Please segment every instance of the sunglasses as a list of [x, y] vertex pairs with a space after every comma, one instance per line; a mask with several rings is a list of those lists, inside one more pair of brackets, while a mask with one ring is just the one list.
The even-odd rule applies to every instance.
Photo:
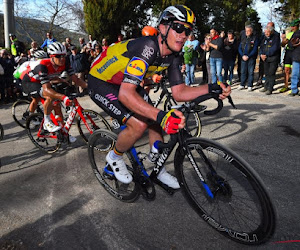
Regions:
[[67, 56], [65, 55], [56, 55], [53, 57], [57, 58], [62, 59], [60, 58], [65, 58]]
[[183, 24], [179, 23], [172, 23], [171, 28], [177, 33], [182, 34], [180, 33], [185, 32], [185, 35], [188, 36], [191, 34], [192, 30], [190, 26], [187, 26]]

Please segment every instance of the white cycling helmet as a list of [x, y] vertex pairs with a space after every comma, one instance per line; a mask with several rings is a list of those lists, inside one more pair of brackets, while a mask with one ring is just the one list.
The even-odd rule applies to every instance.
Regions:
[[66, 52], [66, 47], [62, 44], [58, 42], [54, 42], [48, 46], [47, 51], [49, 55], [66, 55], [67, 51]]
[[41, 59], [48, 58], [48, 56], [47, 52], [46, 52], [42, 50], [38, 50], [33, 53], [33, 57], [37, 59]]

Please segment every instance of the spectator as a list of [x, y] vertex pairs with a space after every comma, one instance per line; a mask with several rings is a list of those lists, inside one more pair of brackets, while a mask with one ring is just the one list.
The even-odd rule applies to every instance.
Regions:
[[210, 34], [206, 34], [204, 44], [201, 44], [200, 46], [203, 50], [205, 54], [205, 66], [206, 70], [205, 72], [203, 68], [203, 81], [209, 83], [213, 82], [212, 81], [211, 73], [210, 68], [210, 50], [209, 43], [211, 42], [211, 38]]
[[48, 37], [46, 38], [41, 46], [42, 50], [45, 46], [47, 48], [49, 45], [56, 41], [56, 39], [52, 37], [52, 33], [51, 32], [47, 32], [46, 36]]
[[30, 51], [30, 56], [33, 57], [34, 52], [35, 52], [39, 50], [38, 45], [36, 41], [32, 41], [31, 43], [31, 47], [29, 51]]
[[102, 52], [106, 51], [109, 46], [108, 45], [107, 39], [105, 38], [103, 38], [102, 41]]
[[86, 46], [85, 39], [82, 37], [79, 38], [80, 49], [83, 49], [84, 46]]
[[223, 46], [223, 39], [219, 36], [217, 31], [215, 29], [211, 29], [210, 32], [211, 40], [208, 44], [210, 51], [210, 70], [213, 84], [216, 84], [218, 81], [223, 82], [222, 73], [223, 56], [221, 50], [222, 52]]
[[67, 46], [70, 48], [70, 47], [74, 46], [74, 43], [73, 45], [70, 37], [66, 37], [65, 41]]
[[93, 35], [89, 34], [89, 44], [90, 48], [93, 48], [93, 50], [97, 43], [98, 44], [99, 44], [97, 40], [93, 40], [92, 36]]
[[9, 54], [7, 50], [3, 49], [0, 52], [0, 54], [1, 64], [4, 70], [4, 74], [1, 77], [1, 100], [7, 103], [8, 103], [12, 100], [11, 99], [15, 100], [16, 96], [13, 92], [13, 78], [14, 66], [16, 66], [16, 64], [14, 58], [15, 57], [10, 54]]
[[279, 61], [280, 61], [280, 53], [278, 53], [280, 50], [280, 38], [277, 33], [276, 35], [272, 26], [266, 26], [264, 30], [264, 34], [265, 34], [261, 42], [260, 47], [260, 57], [264, 64], [264, 69], [266, 80], [264, 84], [264, 88], [263, 88], [259, 91], [263, 92], [267, 95], [271, 95], [273, 91], [273, 87], [275, 83], [275, 76]]
[[118, 43], [124, 40], [124, 38], [123, 34], [119, 34], [117, 38], [117, 41], [114, 43]]
[[[288, 44], [289, 47], [294, 48], [293, 52], [292, 61], [292, 66], [291, 85], [291, 90], [289, 94], [290, 96], [294, 96], [298, 94], [299, 94], [298, 85], [298, 84], [300, 80], [300, 33], [299, 29], [296, 31], [295, 31], [290, 40]], [[294, 25], [297, 25], [298, 28], [300, 21], [298, 18], [298, 20], [294, 20]]]
[[238, 86], [238, 90], [241, 90], [245, 88], [245, 86], [247, 78], [248, 78], [248, 91], [252, 91], [253, 89], [254, 68], [255, 68], [256, 61], [258, 50], [259, 39], [253, 34], [253, 29], [251, 25], [247, 25], [245, 28], [245, 33], [244, 31], [241, 35], [241, 40], [238, 51], [241, 57], [241, 82], [239, 88]]
[[[227, 36], [224, 40], [224, 46], [222, 51], [223, 57], [224, 78], [224, 82], [227, 82], [228, 79], [230, 86], [232, 83], [233, 75], [236, 58], [238, 51], [238, 41], [235, 39], [234, 34], [232, 30], [229, 30], [227, 34]], [[228, 70], [229, 72], [229, 80], [228, 77]]]
[[14, 56], [19, 56], [22, 55], [20, 54], [25, 52], [25, 47], [24, 43], [18, 40], [14, 34], [9, 34], [9, 36], [11, 43], [11, 54]]
[[[262, 82], [264, 74], [264, 62], [261, 58], [260, 56], [259, 65], [259, 74], [258, 78], [257, 85], [258, 86], [262, 85]], [[280, 39], [280, 34], [276, 31], [275, 30], [275, 26], [274, 22], [268, 22], [267, 26], [271, 27], [272, 29], [273, 27], [273, 34], [279, 37], [279, 41]], [[260, 39], [259, 44], [261, 44], [261, 41], [265, 38], [265, 34], [263, 33]], [[279, 56], [280, 58], [280, 54], [281, 50], [278, 50]]]
[[100, 46], [98, 44], [94, 46], [96, 47], [94, 48], [95, 52], [95, 57], [97, 57], [101, 52]]
[[183, 47], [184, 57], [184, 62], [186, 66], [186, 74], [185, 81], [186, 85], [189, 85], [194, 84], [195, 80], [195, 76], [194, 76], [196, 64], [197, 64], [198, 53], [197, 51], [199, 47], [199, 41], [195, 39], [195, 37], [193, 33], [191, 33], [188, 37], [188, 38]]
[[[79, 78], [84, 81], [85, 77], [85, 73], [86, 75], [89, 68], [89, 66], [88, 59], [85, 52], [83, 51], [82, 50], [79, 54], [76, 46], [70, 46], [71, 54], [69, 57], [71, 66], [78, 78]], [[79, 88], [79, 92], [81, 92], [84, 90], [81, 88]]]
[[281, 44], [284, 48], [285, 46], [285, 53], [283, 62], [284, 64], [284, 87], [281, 89], [280, 90], [281, 93], [283, 93], [289, 90], [289, 79], [293, 62], [293, 51], [294, 47], [290, 46], [292, 47], [289, 46], [289, 42], [291, 38], [296, 31], [298, 31], [299, 21], [300, 20], [295, 20], [290, 23], [291, 31], [286, 34], [283, 34], [282, 37], [282, 42]]

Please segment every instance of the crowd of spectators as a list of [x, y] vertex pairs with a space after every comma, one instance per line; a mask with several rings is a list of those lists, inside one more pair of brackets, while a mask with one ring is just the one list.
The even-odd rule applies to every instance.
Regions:
[[[238, 90], [244, 90], [253, 91], [254, 75], [257, 59], [259, 59], [259, 73], [256, 85], [263, 87], [259, 90], [267, 95], [272, 94], [276, 81], [276, 73], [281, 61], [285, 71], [284, 78], [284, 87], [280, 89], [280, 93], [290, 90], [289, 95], [294, 96], [299, 93], [297, 85], [299, 81], [300, 72], [297, 70], [300, 59], [298, 52], [300, 50], [299, 29], [300, 20], [298, 19], [290, 23], [290, 27], [281, 35], [275, 31], [275, 26], [273, 22], [269, 22], [264, 28], [262, 34], [256, 34], [251, 25], [247, 23], [244, 30], [239, 33], [230, 30], [227, 32], [222, 31], [218, 32], [215, 28], [210, 29], [210, 34], [205, 34], [204, 42], [200, 44], [198, 51], [198, 66], [202, 66], [203, 75], [203, 79], [202, 83], [209, 83], [226, 82], [233, 85], [234, 77], [234, 67], [237, 66], [238, 76], [235, 82], [239, 83]], [[187, 70], [186, 75], [186, 84], [190, 84], [190, 79], [194, 79]], [[187, 65], [185, 61], [186, 69], [193, 68], [194, 61]], [[289, 87], [290, 79], [290, 73], [292, 73], [291, 80], [291, 91]], [[194, 40], [195, 44], [200, 42]], [[185, 49], [183, 53], [188, 53]], [[281, 53], [282, 49], [285, 53]]]
[[[284, 85], [280, 91], [282, 93], [290, 90], [289, 95], [292, 96], [298, 95], [299, 91], [297, 85], [299, 81], [300, 73], [299, 65], [300, 61], [300, 57], [299, 53], [300, 47], [299, 26], [300, 20], [294, 20], [290, 25], [289, 29], [281, 35], [275, 31], [274, 23], [270, 22], [264, 27], [263, 34], [255, 34], [252, 25], [245, 25], [245, 29], [239, 33], [229, 30], [228, 32], [218, 31], [212, 27], [209, 34], [205, 35], [204, 42], [200, 43], [193, 34], [188, 39], [183, 48], [185, 76], [185, 81], [187, 85], [195, 84], [195, 70], [197, 66], [201, 66], [203, 73], [202, 83], [211, 83], [226, 82], [231, 85], [234, 81], [239, 83], [239, 90], [247, 89], [253, 92], [254, 74], [257, 59], [259, 58], [259, 72], [256, 85], [263, 87], [259, 90], [268, 95], [272, 94], [274, 88], [276, 77], [276, 71], [281, 62], [284, 69]], [[51, 32], [47, 32], [46, 38], [40, 46], [36, 41], [32, 41], [30, 49], [26, 49], [24, 45], [14, 34], [10, 34], [11, 46], [10, 51], [3, 48], [0, 52], [0, 103], [4, 102], [7, 103], [16, 100], [17, 97], [22, 96], [20, 89], [14, 85], [13, 76], [14, 69], [26, 61], [32, 59], [34, 52], [41, 49], [46, 50], [47, 46], [56, 41]], [[99, 54], [107, 49], [109, 45], [107, 39], [103, 38], [101, 42], [94, 39], [90, 34], [86, 43], [85, 37], [78, 38], [78, 46], [73, 43], [70, 37], [66, 37], [62, 43], [67, 47], [67, 57], [72, 67], [80, 79], [86, 80], [90, 66], [93, 61]], [[119, 34], [116, 43], [121, 42], [124, 38], [123, 34]], [[234, 69], [237, 65], [238, 78], [234, 79]], [[290, 80], [290, 73], [291, 75], [291, 91], [289, 87]], [[281, 52], [281, 48], [284, 48], [284, 53]]]

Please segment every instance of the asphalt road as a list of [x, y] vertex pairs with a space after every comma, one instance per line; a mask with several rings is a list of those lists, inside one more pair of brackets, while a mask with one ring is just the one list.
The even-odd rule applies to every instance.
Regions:
[[[0, 105], [0, 119], [5, 131], [4, 140], [0, 142], [0, 249], [19, 249], [168, 249], [242, 249], [249, 248], [225, 238], [202, 221], [188, 205], [179, 191], [172, 197], [158, 187], [156, 201], [149, 202], [141, 198], [134, 203], [129, 204], [120, 202], [105, 192], [96, 179], [89, 164], [87, 153], [87, 147], [81, 139], [75, 125], [71, 130], [72, 135], [78, 137], [76, 142], [52, 155], [44, 155], [31, 143], [24, 130], [16, 125], [11, 116], [11, 105]], [[272, 197], [278, 213], [277, 229], [272, 239], [258, 248], [265, 249], [299, 249], [300, 241], [300, 187], [299, 183], [300, 149], [300, 96], [289, 97], [276, 91], [271, 96], [267, 96], [256, 89], [252, 92], [236, 90], [237, 86], [233, 86], [232, 97], [238, 109], [234, 110], [225, 100], [223, 110], [216, 116], [201, 116], [203, 128], [202, 136], [213, 139], [230, 147], [248, 161], [259, 174], [265, 183]], [[79, 102], [86, 108], [102, 111], [87, 97], [82, 97]], [[148, 150], [146, 136], [138, 142], [142, 149]], [[173, 164], [170, 159], [166, 167], [171, 173]], [[212, 101], [206, 104], [213, 106]]]

